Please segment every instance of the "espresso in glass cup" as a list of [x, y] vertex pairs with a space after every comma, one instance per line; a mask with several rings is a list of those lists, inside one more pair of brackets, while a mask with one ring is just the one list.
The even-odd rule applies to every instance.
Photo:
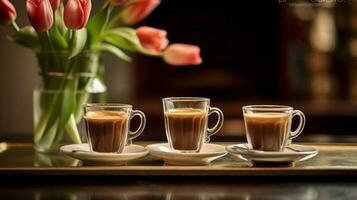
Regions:
[[[145, 127], [146, 123], [146, 118], [144, 113], [140, 111], [136, 110], [132, 110], [132, 106], [127, 104], [86, 104], [84, 107], [84, 119], [86, 134], [91, 152], [102, 152], [121, 153], [126, 145], [131, 143], [131, 140], [139, 136], [143, 131]], [[130, 131], [130, 123], [131, 119], [136, 116], [140, 117], [141, 121], [139, 126], [137, 130], [133, 132]]]
[[[204, 142], [209, 142], [209, 138], [220, 130], [223, 124], [224, 118], [223, 112], [219, 109], [214, 107], [210, 107], [210, 99], [197, 97], [172, 97], [163, 99], [163, 107], [164, 113], [166, 134], [170, 148], [173, 150], [184, 153], [199, 152]], [[214, 113], [218, 115], [217, 122], [213, 128], [208, 128], [208, 116]]]
[[[293, 139], [300, 135], [303, 130], [305, 123], [305, 117], [303, 113], [298, 110], [294, 110], [292, 107], [279, 105], [251, 105], [243, 107], [243, 112], [245, 124], [246, 131], [246, 135], [250, 148], [255, 150], [270, 151], [283, 151], [286, 146], [291, 143], [292, 139]], [[291, 131], [292, 117], [298, 116], [300, 120], [298, 127], [295, 131]]]

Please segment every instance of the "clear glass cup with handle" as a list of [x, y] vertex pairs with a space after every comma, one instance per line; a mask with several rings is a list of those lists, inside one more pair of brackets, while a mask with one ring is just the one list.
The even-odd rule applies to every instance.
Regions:
[[[112, 152], [121, 153], [126, 145], [131, 144], [131, 141], [142, 133], [145, 127], [146, 123], [146, 119], [145, 114], [141, 111], [132, 109], [132, 105], [112, 103], [108, 104], [96, 103], [98, 104], [85, 104], [84, 109], [84, 118], [86, 133], [89, 145], [91, 151], [100, 152]], [[135, 132], [130, 131], [130, 120], [136, 116], [138, 116], [141, 120], [139, 126]]]
[[[283, 151], [285, 147], [291, 143], [292, 139], [296, 138], [301, 134], [304, 128], [306, 119], [304, 113], [299, 110], [294, 110], [293, 107], [281, 105], [250, 105], [242, 107], [243, 112], [246, 131], [246, 135], [250, 148], [255, 150], [270, 151]], [[300, 121], [298, 127], [293, 132], [291, 129], [292, 120], [295, 116], [299, 117]]]
[[[165, 130], [170, 149], [183, 153], [198, 152], [201, 150], [203, 142], [209, 142], [211, 136], [217, 133], [221, 128], [223, 124], [224, 118], [223, 112], [218, 108], [214, 107], [210, 107], [210, 99], [198, 97], [171, 97], [162, 99], [163, 105], [165, 124]], [[211, 128], [208, 127], [208, 116], [214, 113], [218, 116], [215, 126]]]

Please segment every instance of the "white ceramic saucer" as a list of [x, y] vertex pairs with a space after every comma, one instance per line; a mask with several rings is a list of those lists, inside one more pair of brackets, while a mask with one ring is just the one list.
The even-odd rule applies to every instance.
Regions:
[[60, 149], [61, 152], [71, 157], [81, 160], [86, 165], [122, 165], [126, 164], [126, 162], [146, 156], [149, 152], [148, 149], [142, 146], [133, 144], [125, 147], [122, 153], [108, 153], [90, 152], [88, 143], [82, 144], [73, 144], [62, 146]]
[[288, 163], [306, 160], [311, 158], [318, 154], [318, 150], [313, 147], [294, 144], [291, 144], [286, 147], [283, 152], [271, 152], [252, 150], [248, 148], [248, 144], [237, 144], [231, 145], [226, 147], [226, 150], [232, 155], [240, 158], [244, 160], [259, 162], [263, 162]]
[[147, 147], [150, 151], [150, 155], [159, 158], [163, 160], [168, 164], [173, 165], [207, 165], [214, 160], [223, 156], [227, 154], [224, 146], [210, 143], [203, 144], [201, 151], [197, 153], [180, 153], [170, 149], [168, 143], [159, 143], [157, 144], [148, 145]]

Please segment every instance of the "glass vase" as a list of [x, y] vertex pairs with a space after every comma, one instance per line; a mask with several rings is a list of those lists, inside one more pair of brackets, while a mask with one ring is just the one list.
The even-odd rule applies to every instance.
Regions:
[[100, 55], [92, 52], [83, 53], [75, 57], [71, 57], [67, 52], [45, 52], [37, 55], [41, 71], [42, 84], [34, 90], [33, 97], [34, 137], [34, 147], [36, 151], [47, 153], [57, 153], [62, 145], [73, 143], [82, 143], [81, 136], [78, 128], [82, 118], [83, 113], [82, 105], [89, 102], [104, 102], [106, 89], [101, 80], [102, 70]]

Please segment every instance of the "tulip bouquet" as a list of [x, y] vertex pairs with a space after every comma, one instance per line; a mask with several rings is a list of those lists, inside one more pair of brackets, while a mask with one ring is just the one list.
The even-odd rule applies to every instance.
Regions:
[[160, 0], [99, 0], [103, 3], [91, 16], [92, 4], [91, 0], [26, 0], [28, 16], [32, 26], [19, 27], [16, 22], [16, 8], [7, 0], [0, 0], [0, 23], [11, 26], [16, 33], [8, 36], [10, 40], [30, 49], [35, 53], [38, 59], [39, 69], [43, 84], [37, 97], [40, 111], [34, 110], [34, 141], [36, 150], [45, 151], [57, 148], [66, 132], [73, 143], [81, 143], [76, 124], [81, 120], [81, 105], [88, 101], [89, 91], [88, 87], [103, 73], [101, 62], [101, 52], [106, 51], [111, 53], [122, 60], [130, 62], [132, 58], [126, 52], [135, 52], [150, 56], [161, 57], [167, 63], [171, 65], [196, 65], [201, 63], [200, 50], [197, 46], [185, 44], [169, 44], [166, 31], [150, 27], [139, 27], [135, 29], [130, 27], [144, 19], [160, 4]]

